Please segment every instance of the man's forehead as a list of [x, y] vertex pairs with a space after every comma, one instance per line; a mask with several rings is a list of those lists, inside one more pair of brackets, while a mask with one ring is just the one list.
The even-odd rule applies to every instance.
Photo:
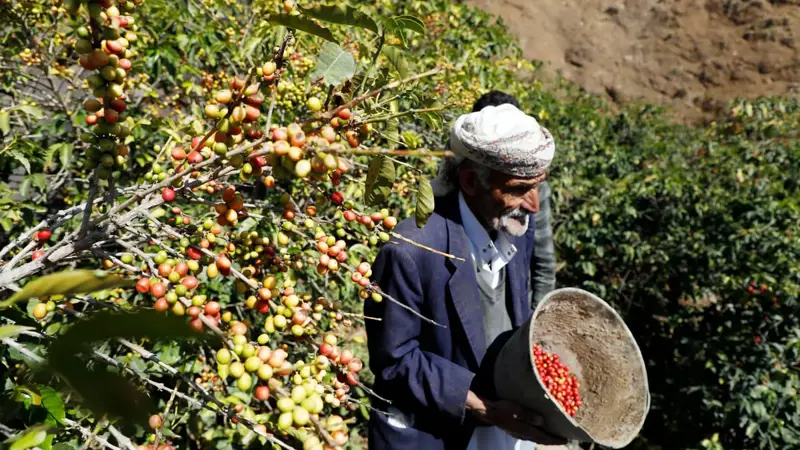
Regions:
[[533, 186], [543, 181], [547, 178], [547, 173], [545, 173], [535, 177], [525, 178], [517, 177], [504, 174], [501, 174], [503, 178], [504, 183], [509, 186]]

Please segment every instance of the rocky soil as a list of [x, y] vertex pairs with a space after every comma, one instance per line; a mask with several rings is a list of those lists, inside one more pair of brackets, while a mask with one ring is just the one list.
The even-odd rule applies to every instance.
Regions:
[[764, 95], [800, 96], [800, 0], [467, 0], [471, 3], [501, 17], [517, 36], [527, 57], [544, 61], [549, 74], [560, 74], [589, 91], [605, 95], [616, 103], [640, 100], [670, 105], [679, 119], [690, 121], [707, 120], [722, 112], [729, 100], [738, 97], [752, 98]]

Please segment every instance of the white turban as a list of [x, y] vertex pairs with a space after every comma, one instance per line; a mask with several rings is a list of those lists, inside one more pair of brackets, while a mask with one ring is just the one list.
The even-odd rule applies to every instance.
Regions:
[[448, 172], [447, 167], [453, 164], [457, 165], [467, 159], [502, 173], [522, 178], [532, 178], [542, 175], [551, 164], [555, 150], [555, 144], [552, 136], [546, 128], [540, 126], [536, 119], [524, 113], [511, 104], [505, 104], [498, 106], [489, 106], [478, 112], [463, 115], [458, 118], [452, 128], [450, 140], [450, 148], [456, 155], [453, 161], [443, 161], [439, 168], [439, 172], [434, 184], [434, 192], [438, 195], [442, 195], [453, 189], [452, 180], [447, 180]]

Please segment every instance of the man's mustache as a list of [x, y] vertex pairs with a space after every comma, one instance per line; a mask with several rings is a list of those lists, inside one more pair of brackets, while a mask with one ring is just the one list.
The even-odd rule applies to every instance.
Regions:
[[506, 212], [502, 213], [502, 217], [513, 219], [524, 219], [529, 216], [531, 214], [527, 212], [520, 209], [511, 209], [513, 210], [504, 211]]

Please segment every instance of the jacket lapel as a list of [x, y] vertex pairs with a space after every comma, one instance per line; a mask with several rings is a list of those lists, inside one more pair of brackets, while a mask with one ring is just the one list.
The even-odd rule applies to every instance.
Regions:
[[446, 291], [453, 304], [466, 336], [475, 368], [479, 366], [485, 352], [485, 340], [483, 326], [483, 315], [477, 288], [477, 280], [470, 254], [466, 234], [463, 227], [458, 206], [458, 197], [453, 195], [436, 199], [437, 211], [446, 219], [448, 246], [448, 253], [460, 257], [463, 261], [447, 258], [446, 264], [451, 273], [451, 277], [448, 282]]

